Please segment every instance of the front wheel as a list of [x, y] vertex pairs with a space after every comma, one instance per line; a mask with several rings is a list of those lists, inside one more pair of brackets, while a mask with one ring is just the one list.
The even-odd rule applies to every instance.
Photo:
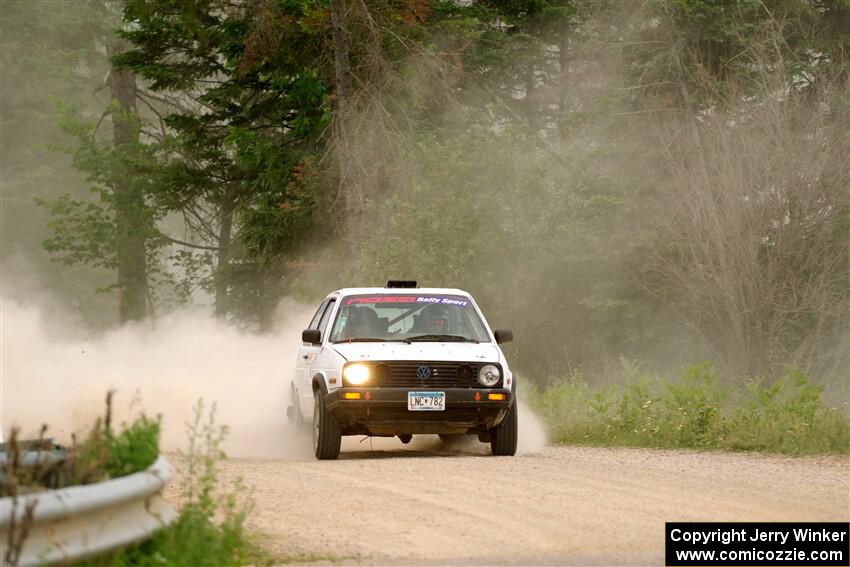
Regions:
[[313, 427], [313, 447], [316, 458], [322, 460], [333, 460], [337, 458], [340, 452], [341, 438], [341, 430], [339, 420], [327, 410], [321, 390], [316, 390], [314, 394]]
[[517, 404], [515, 399], [507, 413], [500, 424], [489, 430], [490, 436], [491, 451], [493, 455], [500, 456], [511, 456], [515, 455], [517, 449], [518, 433], [518, 427]]

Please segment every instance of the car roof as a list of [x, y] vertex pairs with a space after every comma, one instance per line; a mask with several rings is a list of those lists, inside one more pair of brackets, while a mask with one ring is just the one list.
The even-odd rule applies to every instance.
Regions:
[[405, 288], [397, 287], [393, 288], [371, 287], [363, 287], [359, 288], [344, 288], [331, 292], [327, 297], [366, 294], [392, 294], [396, 295], [409, 294], [441, 294], [460, 295], [471, 298], [471, 294], [463, 290], [452, 288]]

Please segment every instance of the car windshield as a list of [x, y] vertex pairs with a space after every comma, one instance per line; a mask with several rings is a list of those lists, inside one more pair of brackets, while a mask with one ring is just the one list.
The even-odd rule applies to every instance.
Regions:
[[468, 297], [444, 294], [413, 294], [400, 295], [378, 294], [343, 296], [330, 336], [331, 342], [401, 341], [406, 342], [430, 341], [461, 342], [489, 342], [489, 338], [482, 321]]

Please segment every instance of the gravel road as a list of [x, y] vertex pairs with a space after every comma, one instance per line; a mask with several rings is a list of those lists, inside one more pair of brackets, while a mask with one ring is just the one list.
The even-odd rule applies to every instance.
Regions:
[[[225, 484], [239, 476], [252, 488], [255, 507], [248, 523], [274, 555], [335, 558], [346, 564], [409, 565], [498, 565], [521, 564], [562, 565], [663, 564], [664, 521], [848, 521], [850, 517], [850, 460], [846, 457], [793, 458], [761, 455], [658, 450], [550, 447], [512, 458], [490, 457], [481, 445], [445, 446], [434, 437], [423, 436], [407, 447], [394, 440], [375, 440], [372, 447], [348, 437], [339, 461], [233, 459], [222, 462], [220, 472]], [[179, 502], [178, 482], [165, 495]]]

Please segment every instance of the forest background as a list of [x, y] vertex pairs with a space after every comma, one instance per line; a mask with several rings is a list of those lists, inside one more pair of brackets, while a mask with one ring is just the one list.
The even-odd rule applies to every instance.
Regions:
[[848, 398], [850, 118], [850, 4], [845, 0], [720, 1], [492, 0], [156, 0], [2, 1], [2, 37], [2, 255], [4, 299], [45, 291], [87, 326], [103, 329], [164, 314], [187, 304], [202, 305], [249, 332], [265, 332], [280, 299], [292, 296], [311, 304], [338, 287], [380, 285], [390, 278], [417, 279], [422, 286], [460, 287], [473, 293], [494, 327], [512, 327], [517, 338], [507, 353], [525, 379], [541, 388], [579, 379], [600, 387], [633, 379], [636, 373], [669, 373], [705, 359], [728, 386], [795, 375], [836, 405]]

